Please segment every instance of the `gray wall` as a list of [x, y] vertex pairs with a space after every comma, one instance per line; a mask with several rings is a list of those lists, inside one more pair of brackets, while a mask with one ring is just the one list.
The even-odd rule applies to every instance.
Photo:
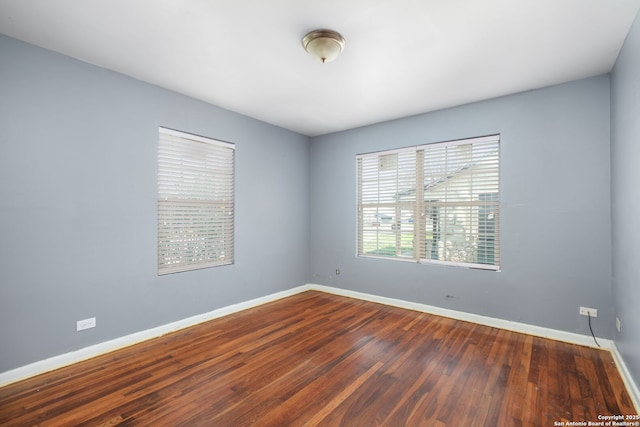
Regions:
[[[597, 335], [613, 339], [615, 314], [624, 322], [617, 342], [637, 378], [640, 367], [638, 300], [638, 229], [631, 221], [640, 211], [635, 184], [640, 177], [632, 161], [638, 158], [639, 36], [636, 22], [613, 74], [613, 148], [609, 142], [609, 76], [603, 76], [320, 137], [308, 138], [0, 35], [0, 356], [0, 372], [100, 342], [311, 282], [589, 335], [586, 318], [576, 315], [579, 305], [599, 308], [599, 317], [592, 323]], [[502, 272], [355, 258], [355, 155], [359, 153], [494, 133], [502, 134]], [[236, 261], [234, 265], [160, 277], [156, 276], [156, 170], [157, 126], [161, 125], [236, 143]], [[96, 315], [98, 328], [77, 333], [74, 321]], [[612, 289], [611, 190], [613, 187], [615, 304]], [[610, 184], [610, 161], [614, 166], [612, 188]]]
[[[0, 35], [0, 38], [0, 372], [104, 341], [307, 283], [309, 279], [309, 198], [309, 138]], [[234, 265], [157, 277], [156, 270], [156, 156], [159, 125], [236, 143], [236, 253]], [[76, 320], [97, 316], [97, 328], [77, 333], [74, 328]]]
[[612, 74], [611, 102], [612, 114], [611, 122], [612, 192], [613, 264], [613, 280], [615, 307], [615, 314], [621, 321], [621, 331], [616, 337], [616, 344], [626, 363], [636, 384], [640, 384], [640, 226], [637, 221], [640, 217], [640, 50], [640, 18], [636, 17], [635, 22], [620, 53]]
[[[311, 207], [311, 280], [315, 283], [588, 335], [587, 317], [577, 315], [579, 306], [596, 307], [599, 311], [593, 324], [596, 335], [613, 339], [613, 321], [611, 271], [609, 88], [609, 76], [600, 76], [566, 84], [314, 138], [311, 149], [312, 186]], [[502, 272], [495, 272], [356, 257], [356, 188], [355, 155], [359, 153], [495, 133], [501, 133]], [[337, 267], [342, 274], [334, 275]]]

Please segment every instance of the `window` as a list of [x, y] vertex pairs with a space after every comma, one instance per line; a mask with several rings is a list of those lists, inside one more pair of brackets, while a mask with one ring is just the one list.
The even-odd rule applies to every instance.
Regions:
[[379, 257], [498, 270], [500, 265], [500, 240], [499, 227], [500, 215], [499, 192], [499, 135], [431, 144], [403, 149], [357, 155], [358, 194], [357, 251], [358, 256]]
[[159, 131], [158, 174], [158, 275], [229, 264], [233, 263], [234, 241], [234, 144], [223, 142], [160, 127]]

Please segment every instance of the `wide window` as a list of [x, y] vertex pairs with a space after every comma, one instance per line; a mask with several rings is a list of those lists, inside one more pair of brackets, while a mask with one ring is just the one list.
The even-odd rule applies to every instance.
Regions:
[[219, 141], [161, 127], [159, 131], [158, 174], [158, 275], [229, 264], [233, 264], [234, 242], [234, 144]]
[[431, 144], [403, 149], [357, 155], [358, 194], [357, 255], [446, 264], [496, 270], [500, 267], [499, 135]]

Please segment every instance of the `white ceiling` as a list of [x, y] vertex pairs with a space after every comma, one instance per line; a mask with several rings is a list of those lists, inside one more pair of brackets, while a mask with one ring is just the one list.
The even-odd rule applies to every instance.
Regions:
[[[0, 33], [98, 65], [306, 135], [319, 135], [610, 72], [640, 5], [640, 0], [211, 0], [0, 0]], [[319, 27], [338, 31], [347, 39], [344, 53], [332, 63], [323, 64], [310, 57], [300, 45], [304, 34]]]

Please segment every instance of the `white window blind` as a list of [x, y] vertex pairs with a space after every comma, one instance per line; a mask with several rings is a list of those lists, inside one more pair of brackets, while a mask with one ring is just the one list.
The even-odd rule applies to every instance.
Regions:
[[158, 275], [229, 264], [233, 264], [234, 246], [234, 145], [232, 144], [160, 127], [159, 131], [158, 174]]
[[424, 145], [405, 149], [363, 154], [357, 156], [358, 193], [357, 255], [449, 264], [496, 270], [500, 267], [499, 135], [483, 137]]

